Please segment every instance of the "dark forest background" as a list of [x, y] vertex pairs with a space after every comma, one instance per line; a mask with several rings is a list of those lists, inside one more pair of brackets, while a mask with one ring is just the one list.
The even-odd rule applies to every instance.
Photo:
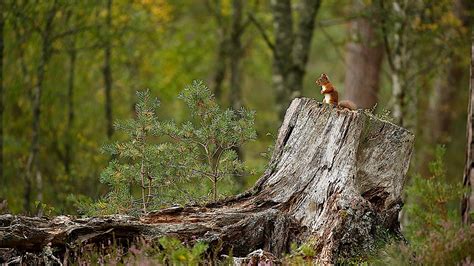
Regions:
[[55, 213], [77, 213], [70, 194], [97, 199], [106, 192], [106, 187], [99, 183], [99, 175], [111, 157], [99, 151], [104, 143], [123, 139], [124, 135], [114, 131], [113, 121], [134, 117], [135, 91], [147, 89], [162, 102], [158, 113], [159, 119], [182, 121], [190, 119], [176, 95], [194, 79], [204, 79], [222, 106], [236, 108], [244, 107], [256, 111], [257, 140], [242, 147], [239, 151], [245, 163], [256, 172], [240, 178], [233, 189], [236, 193], [252, 186], [267, 165], [267, 150], [272, 144], [284, 113], [292, 98], [301, 96], [322, 99], [314, 80], [322, 73], [327, 73], [344, 98], [352, 100], [362, 108], [369, 109], [416, 133], [416, 144], [409, 175], [416, 173], [429, 176], [428, 165], [438, 144], [446, 145], [447, 183], [462, 183], [465, 158], [467, 105], [469, 88], [470, 40], [468, 1], [457, 0], [417, 1], [387, 0], [307, 0], [291, 1], [247, 0], [118, 0], [84, 1], [48, 0], [35, 1], [9, 0], [0, 2], [1, 19], [0, 24], [1, 100], [0, 111], [3, 121], [1, 129], [0, 200], [7, 200], [9, 212], [34, 214], [38, 201], [52, 207]]

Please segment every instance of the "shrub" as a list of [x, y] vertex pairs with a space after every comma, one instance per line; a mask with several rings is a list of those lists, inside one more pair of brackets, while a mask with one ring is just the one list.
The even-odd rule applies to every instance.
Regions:
[[469, 254], [474, 254], [474, 226], [462, 226], [460, 212], [458, 207], [463, 193], [462, 184], [451, 185], [446, 182], [446, 171], [443, 160], [445, 148], [440, 146], [436, 148], [435, 159], [429, 166], [431, 176], [423, 177], [419, 175], [414, 176], [406, 191], [409, 198], [405, 208], [408, 221], [404, 233], [408, 243], [393, 243], [384, 250], [381, 258], [381, 262], [397, 265], [404, 264], [441, 265], [455, 265], [473, 258], [468, 258]]
[[90, 246], [83, 248], [81, 252], [76, 253], [68, 259], [70, 264], [87, 265], [178, 265], [204, 265], [210, 263], [205, 259], [205, 254], [208, 249], [208, 245], [201, 242], [197, 242], [193, 245], [186, 245], [177, 239], [168, 237], [164, 237], [157, 240], [151, 241], [142, 240], [132, 244], [129, 248], [125, 248], [114, 241], [108, 245], [102, 245], [98, 247]]
[[239, 160], [235, 149], [247, 141], [256, 139], [256, 133], [254, 127], [254, 113], [246, 110], [221, 110], [209, 88], [201, 81], [193, 81], [191, 85], [186, 87], [179, 97], [187, 106], [191, 114], [192, 120], [179, 124], [173, 121], [159, 121], [156, 114], [159, 102], [151, 98], [149, 91], [137, 92], [136, 118], [117, 122], [114, 125], [117, 131], [125, 133], [126, 140], [103, 146], [103, 151], [109, 154], [112, 158], [108, 166], [101, 174], [100, 181], [109, 187], [109, 192], [99, 201], [92, 203], [82, 197], [76, 197], [76, 204], [82, 212], [89, 215], [120, 214], [129, 214], [136, 215], [148, 213], [152, 209], [157, 209], [169, 203], [182, 203], [194, 200], [203, 194], [208, 194], [206, 184], [211, 184], [212, 200], [216, 201], [218, 197], [218, 183], [224, 179], [244, 173], [244, 164]]
[[180, 162], [178, 167], [183, 170], [181, 174], [192, 179], [200, 179], [204, 177], [210, 181], [212, 185], [212, 198], [215, 202], [218, 196], [217, 187], [220, 180], [234, 176], [243, 174], [245, 169], [243, 164], [239, 159], [235, 149], [245, 142], [256, 139], [256, 133], [254, 127], [254, 112], [248, 111], [244, 109], [236, 110], [228, 109], [223, 111], [216, 102], [212, 93], [208, 87], [201, 81], [194, 81], [191, 86], [186, 87], [179, 97], [185, 102], [194, 120], [186, 122], [182, 125], [178, 125], [174, 122], [162, 123], [162, 132], [171, 138], [176, 148], [186, 155]]

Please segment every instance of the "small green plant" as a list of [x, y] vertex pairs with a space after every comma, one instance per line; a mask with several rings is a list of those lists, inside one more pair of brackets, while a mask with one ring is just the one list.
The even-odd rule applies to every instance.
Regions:
[[410, 239], [411, 244], [416, 248], [424, 246], [430, 232], [442, 232], [447, 222], [459, 220], [459, 212], [457, 205], [463, 194], [463, 190], [461, 184], [451, 185], [446, 183], [446, 170], [443, 162], [445, 151], [444, 146], [437, 146], [435, 153], [435, 159], [429, 165], [431, 176], [425, 178], [419, 175], [414, 176], [412, 180], [412, 184], [407, 188], [406, 193], [411, 196], [411, 200], [409, 200], [406, 206], [406, 214], [410, 220], [406, 227], [405, 233]]
[[68, 263], [83, 265], [206, 265], [209, 263], [205, 257], [206, 252], [208, 249], [208, 245], [202, 242], [198, 242], [193, 245], [186, 245], [177, 239], [169, 237], [164, 237], [153, 241], [139, 240], [131, 244], [129, 248], [122, 246], [113, 239], [110, 245], [105, 245], [95, 246], [90, 244], [81, 248], [82, 252], [75, 253], [76, 257], [70, 256]]
[[200, 242], [191, 247], [187, 247], [182, 244], [179, 240], [172, 238], [165, 237], [160, 239], [159, 242], [162, 248], [162, 250], [155, 256], [160, 262], [164, 263], [168, 263], [172, 265], [199, 265], [199, 263], [203, 261], [203, 255], [208, 248], [207, 244]]
[[389, 109], [383, 109], [379, 112], [376, 112], [377, 104], [375, 104], [372, 108], [366, 109], [364, 109], [365, 114], [369, 115], [370, 116], [374, 116], [379, 119], [382, 120], [390, 122], [393, 122], [394, 120], [394, 119]]
[[[165, 155], [170, 151], [167, 143], [157, 143], [152, 139], [159, 136], [160, 130], [156, 112], [159, 102], [151, 98], [148, 90], [146, 91], [137, 93], [138, 100], [136, 105], [135, 118], [114, 123], [116, 130], [125, 133], [128, 138], [124, 141], [103, 146], [103, 151], [111, 155], [113, 158], [106, 169], [102, 172], [100, 179], [101, 183], [107, 184], [111, 190], [105, 197], [94, 204], [94, 211], [100, 214], [117, 213], [135, 213], [140, 209], [142, 214], [146, 214], [150, 207], [155, 208], [159, 206], [160, 202], [163, 198], [160, 192], [166, 184], [172, 183], [177, 180], [172, 180], [173, 174], [170, 168], [162, 167], [168, 164], [169, 156]], [[139, 197], [136, 197], [134, 191], [139, 190]]]
[[37, 210], [37, 215], [40, 216], [44, 215], [49, 216], [57, 214], [57, 210], [54, 207], [40, 201], [35, 201], [35, 203], [34, 204]]
[[311, 244], [307, 243], [302, 244], [298, 246], [296, 243], [291, 243], [290, 248], [290, 254], [284, 256], [283, 260], [284, 264], [293, 265], [313, 265], [317, 254]]
[[103, 151], [111, 155], [112, 159], [100, 177], [101, 183], [108, 185], [109, 191], [106, 196], [94, 203], [82, 197], [70, 197], [82, 212], [89, 215], [99, 215], [121, 213], [136, 215], [146, 214], [152, 209], [157, 209], [168, 203], [184, 202], [196, 199], [200, 193], [208, 194], [206, 189], [201, 189], [208, 179], [212, 188], [212, 199], [216, 202], [218, 195], [218, 183], [222, 180], [235, 175], [242, 175], [245, 170], [244, 164], [239, 160], [235, 149], [247, 141], [256, 139], [256, 133], [254, 127], [254, 112], [244, 110], [222, 110], [216, 102], [209, 88], [201, 81], [195, 81], [185, 88], [179, 97], [189, 109], [193, 120], [178, 124], [173, 121], [160, 122], [155, 114], [159, 104], [157, 100], [152, 99], [148, 91], [138, 92], [135, 118], [115, 123], [116, 131], [125, 133], [126, 140], [103, 146]]
[[405, 264], [436, 265], [455, 265], [467, 260], [469, 254], [474, 254], [474, 226], [462, 226], [458, 206], [463, 193], [462, 184], [451, 185], [446, 182], [446, 171], [443, 159], [445, 152], [445, 147], [440, 146], [436, 148], [434, 161], [430, 163], [429, 168], [431, 175], [425, 178], [419, 175], [414, 176], [411, 183], [407, 189], [408, 201], [405, 207], [408, 222], [403, 233], [407, 239], [408, 243], [392, 243], [381, 253], [381, 263], [395, 265]]
[[206, 178], [212, 183], [212, 198], [215, 202], [218, 197], [218, 190], [217, 188], [219, 181], [232, 176], [244, 174], [244, 165], [239, 159], [235, 149], [246, 142], [256, 138], [256, 132], [254, 128], [254, 112], [243, 109], [235, 110], [229, 109], [223, 110], [218, 106], [210, 89], [201, 81], [193, 81], [191, 85], [186, 87], [179, 97], [187, 106], [194, 120], [178, 125], [174, 122], [169, 122], [162, 124], [163, 133], [170, 137], [178, 150], [185, 154], [179, 166], [183, 170], [180, 174], [184, 174], [187, 178], [197, 179]]

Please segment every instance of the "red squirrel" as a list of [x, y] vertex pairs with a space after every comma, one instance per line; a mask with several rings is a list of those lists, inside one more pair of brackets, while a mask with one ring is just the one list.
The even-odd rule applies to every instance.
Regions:
[[316, 81], [317, 85], [322, 87], [321, 92], [324, 96], [323, 103], [334, 105], [341, 108], [346, 108], [350, 110], [356, 110], [357, 108], [355, 104], [351, 101], [347, 100], [339, 101], [338, 93], [334, 85], [330, 82], [328, 77], [327, 75], [323, 73]]

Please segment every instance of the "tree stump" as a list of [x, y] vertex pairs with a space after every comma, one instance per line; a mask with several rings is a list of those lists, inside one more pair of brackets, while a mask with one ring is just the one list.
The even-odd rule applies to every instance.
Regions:
[[213, 247], [220, 247], [218, 253], [225, 254], [231, 251], [234, 256], [245, 256], [255, 250], [262, 249], [278, 256], [289, 251], [290, 243], [307, 243], [315, 249], [318, 261], [322, 263], [332, 263], [341, 258], [349, 258], [373, 250], [380, 234], [399, 234], [398, 214], [402, 206], [402, 191], [413, 147], [414, 137], [410, 132], [389, 122], [384, 121], [362, 111], [341, 110], [306, 98], [297, 98], [292, 101], [279, 132], [268, 168], [252, 189], [234, 197], [204, 206], [190, 206], [169, 208], [157, 211], [139, 219], [126, 216], [114, 216], [79, 219], [66, 216], [50, 218], [36, 218], [8, 215], [0, 215], [0, 262], [23, 256], [27, 252], [45, 255], [45, 248], [52, 248], [55, 258], [63, 258], [84, 244], [101, 243], [112, 236], [118, 241], [132, 241], [137, 238], [153, 239], [164, 236], [174, 236], [186, 242], [205, 241]]

